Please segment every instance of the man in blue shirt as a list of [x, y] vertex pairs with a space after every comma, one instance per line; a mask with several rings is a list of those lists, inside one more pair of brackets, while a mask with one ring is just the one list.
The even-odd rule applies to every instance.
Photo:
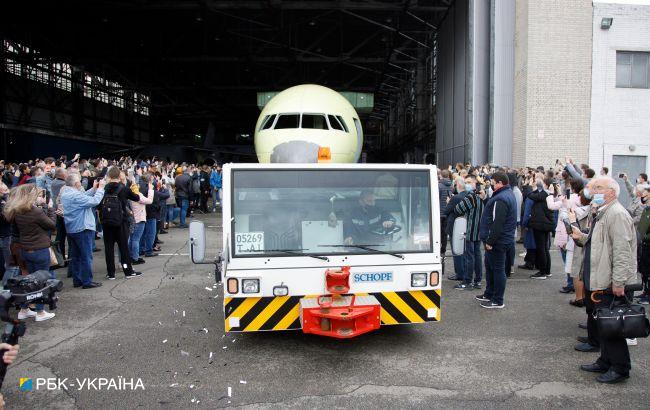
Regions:
[[515, 197], [509, 184], [509, 179], [504, 172], [499, 171], [494, 174], [491, 180], [494, 192], [486, 204], [481, 218], [479, 234], [480, 239], [485, 245], [486, 288], [484, 294], [476, 296], [482, 307], [492, 309], [504, 307], [504, 296], [506, 284], [506, 252], [514, 243], [514, 235], [517, 223], [517, 206]]
[[93, 282], [92, 265], [93, 249], [96, 225], [93, 210], [101, 201], [104, 195], [104, 179], [96, 180], [92, 189], [83, 193], [81, 189], [81, 178], [78, 172], [70, 172], [66, 179], [66, 186], [61, 189], [61, 200], [65, 225], [70, 243], [70, 264], [74, 287], [81, 287], [85, 289], [100, 287], [101, 283]]

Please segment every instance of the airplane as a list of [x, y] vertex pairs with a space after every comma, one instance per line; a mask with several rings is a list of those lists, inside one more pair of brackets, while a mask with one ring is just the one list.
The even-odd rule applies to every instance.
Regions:
[[254, 139], [255, 150], [260, 163], [312, 163], [321, 162], [344, 163], [355, 163], [359, 161], [363, 142], [363, 133], [358, 114], [350, 102], [338, 92], [323, 86], [312, 84], [303, 84], [286, 89], [275, 96], [264, 107], [256, 124]]

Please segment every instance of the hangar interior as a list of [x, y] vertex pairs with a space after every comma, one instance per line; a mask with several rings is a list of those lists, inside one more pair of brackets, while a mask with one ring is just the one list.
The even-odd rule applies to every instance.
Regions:
[[464, 0], [340, 0], [336, 1], [248, 0], [227, 1], [117, 0], [42, 2], [3, 2], [0, 23], [3, 44], [0, 53], [0, 128], [3, 158], [19, 160], [48, 155], [132, 153], [187, 157], [216, 155], [219, 161], [255, 161], [252, 143], [253, 129], [260, 110], [257, 96], [276, 92], [297, 84], [316, 83], [343, 92], [372, 94], [372, 105], [359, 110], [364, 129], [363, 161], [373, 162], [434, 162], [445, 164], [457, 161], [481, 162], [488, 159], [491, 131], [488, 125], [494, 102], [490, 96], [490, 69], [495, 3]]

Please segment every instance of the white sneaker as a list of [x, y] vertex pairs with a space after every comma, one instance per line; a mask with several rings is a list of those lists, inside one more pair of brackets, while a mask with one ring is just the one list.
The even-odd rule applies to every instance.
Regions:
[[627, 338], [626, 341], [628, 346], [634, 346], [638, 345], [638, 342], [636, 338]]
[[37, 316], [37, 312], [30, 309], [29, 310], [28, 308], [26, 313], [23, 312], [25, 311], [21, 309], [18, 314], [18, 318], [19, 320], [23, 320], [31, 317], [35, 317]]
[[36, 322], [45, 321], [55, 317], [55, 314], [56, 313], [43, 311], [43, 313], [42, 315], [38, 314], [35, 316], [35, 320]]

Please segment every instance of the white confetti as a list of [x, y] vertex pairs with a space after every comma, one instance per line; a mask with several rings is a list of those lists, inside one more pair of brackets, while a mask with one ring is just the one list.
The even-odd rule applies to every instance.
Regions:
[[189, 387], [191, 389], [193, 389], [195, 387], [192, 383]]
[[189, 353], [185, 351], [181, 350], [181, 355], [185, 356], [189, 356]]
[[244, 380], [240, 380], [240, 384], [246, 384], [248, 383]]
[[168, 342], [167, 341], [169, 340], [165, 339], [161, 342], [164, 344]]
[[183, 311], [182, 314], [183, 317], [187, 316], [186, 315], [185, 311]]
[[180, 384], [178, 383], [173, 383], [168, 387], [173, 387], [171, 388], [176, 387]]
[[209, 287], [205, 287], [206, 290], [210, 291], [214, 290], [213, 289]]
[[203, 328], [203, 331], [207, 334], [208, 333], [208, 329], [207, 328]]
[[227, 346], [223, 346], [224, 351], [226, 348], [227, 350]]
[[161, 325], [162, 327], [162, 322], [158, 321], [160, 322], [158, 322], [160, 326]]
[[193, 403], [195, 403], [196, 399], [194, 398], [192, 398], [191, 401]]
[[228, 397], [232, 397], [232, 387], [229, 386], [228, 389]]
[[236, 339], [234, 339], [233, 338], [232, 343], [234, 343]]
[[211, 360], [213, 356], [213, 352], [210, 352], [209, 357]]

